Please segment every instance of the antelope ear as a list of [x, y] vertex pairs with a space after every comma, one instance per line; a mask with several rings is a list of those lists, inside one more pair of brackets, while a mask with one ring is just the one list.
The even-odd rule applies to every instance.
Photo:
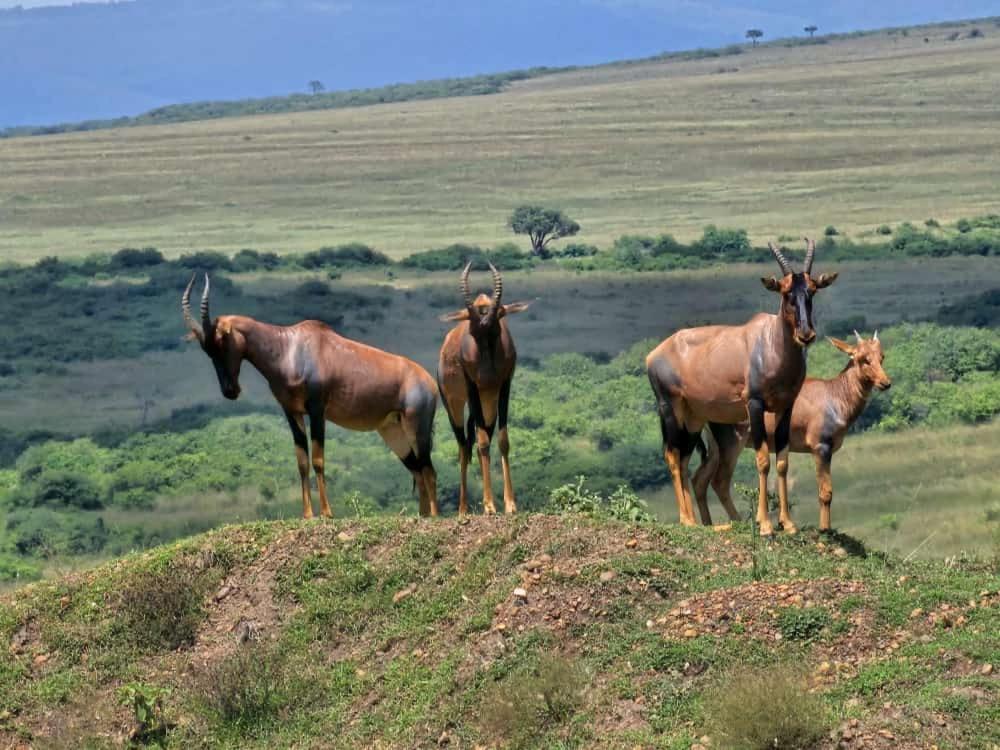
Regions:
[[780, 281], [773, 277], [762, 277], [761, 280], [764, 287], [773, 292], [780, 292], [781, 288], [781, 284]]
[[531, 302], [525, 301], [523, 302], [518, 302], [502, 305], [501, 308], [500, 317], [501, 317], [522, 312], [530, 308]]
[[469, 320], [470, 314], [468, 309], [461, 310], [445, 314], [439, 316], [439, 320], [443, 322], [452, 322]]
[[217, 335], [228, 336], [232, 331], [231, 323], [227, 321], [221, 321], [216, 324], [215, 328]]
[[844, 341], [833, 337], [828, 337], [828, 341], [836, 348], [847, 355], [852, 356], [856, 352], [855, 347]]
[[839, 274], [835, 272], [830, 274], [822, 274], [814, 281], [818, 289], [826, 288], [834, 283], [838, 277]]

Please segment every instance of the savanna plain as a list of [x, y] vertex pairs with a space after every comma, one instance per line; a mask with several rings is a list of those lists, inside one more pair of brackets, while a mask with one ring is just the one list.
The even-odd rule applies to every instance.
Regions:
[[[0, 747], [325, 747], [1000, 748], [1000, 578], [1000, 334], [1000, 225], [994, 188], [1000, 180], [1000, 25], [987, 20], [767, 45], [573, 70], [517, 82], [495, 95], [0, 140], [0, 411], [0, 673]], [[487, 257], [503, 268], [506, 301], [531, 300], [529, 311], [510, 319], [520, 356], [511, 401], [511, 459], [521, 512], [514, 518], [483, 518], [478, 471], [470, 471], [473, 518], [417, 519], [409, 475], [375, 435], [328, 428], [327, 473], [336, 521], [303, 522], [290, 432], [263, 379], [245, 365], [241, 400], [223, 401], [211, 364], [195, 343], [185, 341], [179, 298], [192, 273], [211, 273], [213, 313], [245, 313], [280, 325], [317, 317], [347, 336], [411, 357], [433, 373], [446, 327], [437, 316], [459, 308], [458, 277], [467, 257], [477, 261], [473, 287], [488, 287]], [[819, 532], [812, 457], [792, 454], [789, 487], [801, 533], [760, 540], [750, 514], [756, 472], [749, 451], [737, 467], [737, 500], [746, 518], [723, 530], [680, 528], [643, 356], [679, 327], [743, 321], [778, 304], [759, 279], [777, 272], [765, 243], [779, 241], [798, 263], [804, 233], [819, 240], [816, 270], [839, 272], [837, 283], [817, 296], [810, 375], [832, 378], [848, 363], [823, 337], [880, 336], [893, 389], [875, 395], [833, 460], [833, 532]], [[538, 259], [505, 222], [523, 202], [558, 207], [583, 226]], [[457, 445], [439, 408], [433, 453], [444, 516], [456, 513]]]

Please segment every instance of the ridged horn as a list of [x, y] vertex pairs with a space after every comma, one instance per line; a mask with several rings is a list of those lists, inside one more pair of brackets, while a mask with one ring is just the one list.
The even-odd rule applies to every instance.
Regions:
[[464, 304], [468, 310], [472, 308], [473, 301], [469, 285], [469, 276], [473, 262], [470, 260], [465, 267], [461, 275], [460, 282], [460, 291], [462, 295]]
[[211, 326], [211, 321], [209, 305], [210, 285], [209, 275], [206, 272], [205, 277], [205, 284], [200, 307], [201, 311], [202, 325], [202, 330], [208, 330]]
[[501, 273], [494, 267], [492, 263], [489, 263], [489, 267], [491, 271], [493, 278], [494, 293], [493, 297], [494, 307], [499, 308], [503, 293], [503, 282]]
[[815, 241], [808, 238], [804, 238], [807, 245], [807, 252], [805, 258], [803, 270], [804, 274], [810, 274], [815, 256], [815, 252], [816, 248]]
[[768, 246], [782, 270], [784, 275], [791, 275], [793, 272], [790, 263], [780, 250], [779, 248], [775, 246], [772, 242], [768, 242]]
[[182, 296], [181, 304], [184, 321], [188, 328], [200, 338], [204, 335], [203, 327], [194, 319], [191, 313], [190, 300], [191, 294], [197, 274], [193, 274]]

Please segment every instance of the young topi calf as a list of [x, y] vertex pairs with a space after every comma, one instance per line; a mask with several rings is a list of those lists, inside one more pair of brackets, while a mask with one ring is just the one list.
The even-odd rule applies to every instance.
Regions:
[[182, 313], [192, 339], [197, 339], [214, 365], [222, 394], [233, 401], [240, 395], [239, 377], [242, 361], [247, 360], [263, 375], [285, 414], [294, 439], [301, 483], [304, 519], [313, 517], [309, 478], [309, 449], [304, 417], [308, 416], [312, 443], [312, 466], [316, 475], [322, 516], [333, 516], [327, 497], [324, 470], [325, 420], [355, 431], [376, 431], [410, 471], [419, 494], [420, 515], [438, 515], [436, 473], [431, 461], [433, 426], [437, 402], [435, 380], [421, 365], [407, 359], [340, 336], [322, 322], [311, 320], [288, 326], [275, 326], [243, 316], [227, 315], [212, 319], [209, 312], [210, 279], [206, 273], [200, 323], [191, 316], [190, 299], [194, 276], [182, 296]]
[[[792, 408], [789, 439], [789, 451], [799, 453], [811, 453], [815, 458], [820, 514], [820, 530], [831, 529], [831, 506], [833, 495], [831, 472], [832, 455], [840, 448], [847, 432], [864, 410], [874, 389], [885, 391], [891, 387], [891, 380], [882, 367], [884, 355], [877, 331], [872, 339], [864, 340], [855, 330], [856, 346], [831, 337], [830, 343], [851, 358], [839, 376], [829, 379], [806, 378]], [[711, 524], [707, 503], [707, 490], [709, 482], [726, 508], [732, 505], [730, 492], [732, 480], [740, 450], [749, 445], [749, 422], [738, 425], [709, 424], [708, 456], [693, 478], [693, 487], [703, 523]], [[775, 432], [777, 425], [775, 415], [767, 413], [765, 420], [769, 450], [775, 451]], [[779, 477], [787, 473], [787, 461], [778, 463]]]
[[[468, 513], [467, 472], [474, 441], [478, 446], [479, 461], [482, 474], [484, 511], [489, 514], [497, 512], [490, 477], [490, 446], [495, 427], [499, 420], [499, 442], [504, 487], [503, 496], [505, 513], [516, 512], [516, 501], [509, 465], [509, 442], [507, 426], [511, 382], [516, 366], [516, 349], [508, 327], [507, 316], [528, 309], [529, 302], [502, 304], [503, 282], [500, 272], [489, 263], [493, 279], [493, 295], [479, 294], [474, 300], [469, 287], [469, 275], [472, 263], [468, 262], [461, 276], [459, 288], [466, 308], [441, 316], [442, 321], [459, 321], [447, 334], [440, 351], [438, 370], [438, 385], [449, 420], [459, 446], [460, 462], [459, 514]], [[468, 402], [469, 414], [465, 421], [465, 409]]]
[[[709, 326], [679, 330], [659, 345], [646, 358], [647, 373], [657, 401], [664, 446], [664, 456], [671, 473], [682, 525], [696, 525], [688, 479], [688, 465], [691, 454], [700, 441], [701, 430], [707, 423], [740, 424], [749, 418], [753, 443], [756, 449], [759, 484], [758, 522], [762, 536], [774, 533], [767, 508], [767, 479], [770, 463], [765, 427], [765, 412], [773, 412], [777, 421], [775, 440], [779, 464], [787, 460], [789, 423], [792, 405], [806, 376], [806, 349], [816, 337], [812, 319], [812, 300], [817, 291], [833, 284], [838, 274], [824, 274], [815, 279], [811, 276], [816, 244], [806, 239], [808, 248], [802, 272], [796, 273], [778, 247], [769, 246], [782, 271], [782, 278], [761, 278], [766, 289], [781, 295], [778, 315], [758, 314], [742, 326]], [[786, 530], [795, 530], [787, 507], [787, 488], [779, 475], [780, 518]], [[726, 507], [732, 516], [739, 516], [731, 503]]]

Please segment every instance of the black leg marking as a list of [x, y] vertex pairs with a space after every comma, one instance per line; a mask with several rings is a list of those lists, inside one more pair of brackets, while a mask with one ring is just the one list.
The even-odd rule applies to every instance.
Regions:
[[503, 383], [499, 394], [498, 409], [498, 414], [499, 426], [501, 430], [506, 428], [508, 420], [508, 414], [510, 395], [511, 384], [512, 380], [510, 378]]
[[792, 409], [788, 407], [778, 420], [775, 429], [775, 453], [779, 454], [789, 445], [790, 431], [790, 424]]
[[325, 411], [322, 404], [312, 402], [307, 405], [307, 410], [309, 418], [310, 435], [312, 440], [323, 447], [325, 440], [325, 428], [326, 424]]
[[748, 403], [748, 409], [751, 431], [751, 436], [754, 448], [757, 450], [767, 441], [766, 427], [764, 418], [765, 408], [762, 399], [751, 398]]
[[488, 437], [492, 440], [495, 424], [486, 425], [478, 388], [469, 378], [466, 379], [469, 399], [469, 404], [470, 414], [474, 419], [475, 426], [486, 431]]
[[295, 414], [286, 410], [285, 414], [292, 433], [295, 445], [303, 450], [308, 454], [308, 440], [307, 436], [300, 426]]
[[471, 439], [467, 436], [463, 430], [461, 419], [461, 415], [457, 415], [459, 419], [456, 419], [456, 415], [452, 415], [448, 406], [448, 402], [445, 395], [439, 379], [438, 384], [438, 391], [447, 416], [454, 435], [460, 447], [471, 445]]

